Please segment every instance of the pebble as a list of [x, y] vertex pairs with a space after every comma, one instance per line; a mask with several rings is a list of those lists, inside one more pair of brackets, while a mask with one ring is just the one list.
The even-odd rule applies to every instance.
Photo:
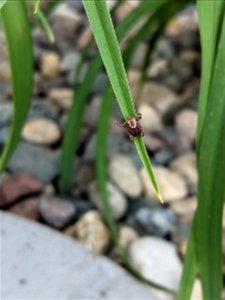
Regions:
[[0, 70], [1, 68], [0, 75], [1, 80], [6, 81], [10, 81], [11, 79], [11, 71], [9, 63], [6, 61], [2, 61], [0, 64]]
[[143, 43], [140, 43], [137, 48], [131, 60], [131, 67], [135, 69], [140, 69], [142, 66], [144, 60], [145, 54], [147, 50], [147, 45]]
[[176, 220], [175, 214], [169, 209], [165, 208], [155, 208], [151, 209], [144, 207], [143, 207], [136, 211], [134, 218], [135, 218], [135, 223], [141, 234], [146, 235], [154, 235], [162, 237], [165, 237], [169, 235], [174, 229], [175, 224]]
[[129, 70], [128, 71], [128, 78], [129, 84], [131, 91], [133, 97], [135, 102], [136, 102], [137, 104], [139, 99], [137, 99], [139, 88], [139, 83], [141, 78], [141, 74], [140, 71], [132, 69], [131, 69]]
[[160, 57], [167, 58], [165, 59], [172, 60], [175, 56], [175, 50], [173, 45], [169, 39], [161, 38], [158, 42], [156, 46], [156, 51]]
[[57, 124], [51, 120], [50, 119], [40, 118], [41, 119], [37, 119], [29, 120], [24, 126], [22, 135], [24, 139], [30, 142], [35, 143], [42, 145], [49, 145], [47, 146], [54, 144], [59, 141], [61, 135], [60, 130]]
[[162, 130], [163, 126], [161, 119], [159, 115], [155, 109], [150, 106], [145, 104], [141, 104], [139, 108], [138, 107], [138, 112], [142, 114], [141, 124], [143, 127], [144, 131], [149, 133], [154, 132], [156, 132]]
[[7, 126], [11, 124], [13, 112], [12, 109], [12, 105], [7, 103], [3, 104], [4, 103], [1, 103], [0, 108], [0, 128], [5, 127], [3, 126]]
[[131, 243], [135, 241], [138, 237], [138, 234], [133, 228], [126, 225], [122, 225], [119, 229], [119, 242], [122, 247], [127, 251]]
[[65, 73], [72, 71], [74, 71], [77, 67], [80, 61], [80, 55], [78, 51], [74, 51], [66, 53], [61, 62], [59, 68], [60, 72]]
[[172, 289], [177, 289], [179, 285], [180, 275], [181, 277], [182, 266], [180, 261], [176, 252], [176, 247], [171, 243], [162, 239], [154, 237], [143, 237], [136, 240], [130, 245], [129, 250], [129, 255], [131, 260], [136, 267], [140, 273], [148, 279]]
[[4, 146], [8, 140], [9, 136], [10, 127], [6, 126], [1, 128], [0, 126], [0, 150], [3, 149]]
[[41, 72], [43, 75], [44, 76], [49, 79], [55, 78], [58, 74], [59, 70], [59, 66], [60, 60], [59, 56], [56, 52], [52, 51], [47, 51], [43, 53], [41, 57]]
[[81, 217], [79, 221], [65, 230], [65, 234], [77, 239], [82, 243], [90, 250], [94, 253], [96, 254], [100, 254], [104, 252], [107, 248], [109, 246], [110, 240], [110, 235], [108, 230], [102, 219], [101, 214], [97, 211], [93, 210], [86, 213]]
[[174, 154], [172, 150], [167, 148], [168, 149], [163, 149], [157, 152], [154, 156], [154, 160], [157, 165], [166, 165], [171, 161], [174, 156]]
[[43, 101], [38, 99], [34, 99], [31, 104], [30, 110], [29, 113], [29, 119], [44, 118], [51, 119], [55, 121], [57, 121], [59, 117], [59, 114], [56, 108], [48, 103], [47, 101]]
[[189, 139], [189, 141], [193, 143], [195, 139], [197, 127], [197, 112], [193, 110], [186, 108], [188, 109], [184, 109], [178, 113], [175, 117], [175, 125], [178, 130]]
[[76, 196], [77, 193], [83, 193], [87, 191], [87, 188], [90, 183], [94, 180], [95, 176], [95, 168], [93, 163], [82, 163], [78, 165], [76, 170], [75, 172], [75, 176], [73, 182], [74, 182], [71, 193], [72, 193], [72, 195]]
[[8, 211], [11, 213], [33, 220], [36, 220], [36, 222], [39, 218], [39, 213], [38, 206], [39, 200], [37, 197], [34, 197], [23, 200], [22, 202], [17, 203], [11, 207]]
[[170, 207], [177, 215], [181, 221], [181, 222], [186, 223], [191, 223], [192, 220], [197, 206], [197, 201], [196, 196], [192, 196], [179, 201], [172, 202], [170, 205]]
[[50, 102], [54, 104], [60, 109], [65, 110], [69, 110], [72, 105], [73, 101], [73, 90], [69, 88], [65, 88], [61, 87], [60, 88], [56, 87], [56, 88], [51, 89], [48, 96]]
[[154, 82], [152, 81], [153, 82], [148, 82], [143, 85], [143, 88], [141, 96], [141, 102], [147, 104], [151, 105], [163, 116], [170, 112], [172, 110], [179, 104], [179, 98], [169, 89], [165, 86]]
[[67, 3], [62, 3], [58, 5], [57, 6], [57, 7], [53, 12], [50, 17], [53, 30], [57, 39], [58, 40], [70, 38], [75, 38], [75, 32], [81, 22], [81, 15], [75, 9], [71, 9], [70, 5]]
[[33, 145], [25, 142], [20, 142], [17, 147], [12, 157], [11, 158], [7, 167], [8, 170], [15, 174], [22, 172], [25, 172], [30, 174], [37, 178], [41, 181], [45, 183], [49, 183], [58, 175], [59, 171], [58, 161], [58, 157], [56, 153], [52, 151], [49, 151], [37, 145]]
[[[183, 178], [181, 177], [176, 173], [164, 167], [153, 167], [153, 171], [155, 175], [157, 183], [163, 199], [166, 202], [172, 202], [184, 198], [187, 194], [188, 193], [186, 184]], [[143, 180], [144, 185], [146, 193], [146, 194], [149, 198], [149, 199], [157, 201], [157, 196], [156, 196], [153, 188], [149, 178], [145, 170], [143, 168], [140, 173]]]
[[188, 152], [180, 156], [173, 160], [170, 164], [170, 168], [184, 177], [187, 181], [191, 189], [191, 192], [196, 192], [197, 190], [198, 177], [196, 163], [196, 156], [194, 152]]
[[29, 195], [36, 193], [40, 193], [41, 192], [43, 188], [43, 184], [36, 178], [28, 174], [24, 173], [21, 173], [14, 176], [11, 176], [9, 179], [4, 182], [0, 188], [0, 207], [3, 207], [13, 203], [14, 202], [20, 198]]
[[[127, 210], [127, 205], [128, 207], [127, 201], [123, 194], [110, 182], [107, 182], [107, 190], [109, 198], [109, 202], [112, 214], [114, 219], [117, 220], [124, 216]], [[98, 187], [97, 182], [93, 182], [89, 185], [88, 190], [88, 194], [91, 201], [97, 206], [99, 210], [103, 211], [103, 207]]]
[[84, 119], [85, 124], [92, 129], [96, 129], [97, 124], [98, 126], [99, 113], [101, 109], [102, 102], [102, 98], [97, 96], [95, 96], [92, 100], [90, 104], [86, 106], [85, 114]]
[[39, 205], [39, 209], [41, 217], [50, 225], [58, 229], [61, 229], [67, 225], [76, 218], [76, 209], [74, 205], [71, 202], [63, 200], [59, 197], [55, 196], [51, 196], [43, 195], [40, 200]]
[[115, 155], [111, 157], [111, 158], [108, 165], [108, 172], [109, 176], [114, 183], [119, 187], [121, 191], [131, 198], [136, 198], [140, 196], [143, 190], [142, 182], [141, 182], [138, 171], [134, 164], [133, 163], [129, 158], [124, 155]]
[[91, 90], [92, 93], [95, 94], [102, 94], [104, 91], [108, 82], [108, 78], [106, 74], [104, 73], [99, 73], [96, 78]]

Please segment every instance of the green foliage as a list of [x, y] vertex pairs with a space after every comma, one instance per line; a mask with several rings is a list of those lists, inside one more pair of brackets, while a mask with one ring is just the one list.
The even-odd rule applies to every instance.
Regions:
[[3, 22], [6, 37], [11, 68], [13, 88], [13, 103], [14, 107], [13, 124], [10, 133], [9, 140], [0, 158], [0, 171], [2, 171], [6, 165], [20, 138], [21, 130], [26, 119], [30, 104], [32, 94], [33, 80], [33, 62], [32, 49], [31, 34], [23, 1], [8, 1], [1, 10], [1, 15]]
[[[84, 0], [83, 2], [95, 37], [98, 47], [100, 53], [108, 75], [111, 84], [115, 95], [117, 99], [122, 113], [126, 120], [129, 116], [135, 116], [136, 114], [125, 71], [120, 51], [109, 13], [105, 2], [99, 2], [95, 0], [91, 2]], [[136, 137], [134, 141], [137, 150], [140, 157], [154, 188], [156, 194], [160, 201], [163, 201], [155, 179], [147, 152], [144, 145], [142, 137]]]

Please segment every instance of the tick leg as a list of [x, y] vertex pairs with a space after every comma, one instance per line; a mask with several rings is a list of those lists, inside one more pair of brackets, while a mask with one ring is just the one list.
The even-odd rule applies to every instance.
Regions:
[[120, 127], [125, 127], [126, 125], [126, 120], [125, 122], [121, 124], [116, 121], [115, 120], [116, 125]]
[[138, 113], [135, 118], [137, 122], [138, 121], [141, 120], [142, 116], [142, 114], [140, 113]]

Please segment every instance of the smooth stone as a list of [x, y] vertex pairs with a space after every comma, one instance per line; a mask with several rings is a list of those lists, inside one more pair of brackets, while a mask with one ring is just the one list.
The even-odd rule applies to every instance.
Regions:
[[77, 239], [83, 244], [91, 251], [96, 254], [102, 253], [106, 250], [109, 245], [110, 241], [110, 235], [108, 230], [102, 219], [102, 218], [99, 212], [94, 210], [91, 210], [83, 215], [76, 223], [65, 230], [65, 234]]
[[59, 114], [55, 107], [51, 105], [45, 101], [36, 99], [32, 101], [29, 113], [29, 119], [44, 118], [51, 119], [55, 121], [57, 121], [59, 118]]
[[93, 163], [83, 163], [85, 162], [78, 164], [77, 168], [76, 169], [74, 178], [73, 183], [72, 192], [71, 190], [72, 195], [76, 196], [77, 193], [83, 193], [87, 191], [88, 186], [95, 178], [95, 167]]
[[[126, 271], [105, 257], [95, 256], [79, 243], [54, 230], [40, 224], [22, 219], [5, 213], [0, 213], [1, 222], [2, 264], [1, 268], [2, 282], [2, 291], [1, 295], [3, 300], [21, 299], [26, 300], [49, 299], [60, 300], [64, 299], [73, 300], [93, 299], [94, 300], [110, 300], [121, 299], [125, 300], [148, 299], [155, 300], [159, 299], [150, 288], [145, 286], [129, 275]], [[103, 273], [105, 276], [98, 276]]]
[[[186, 184], [183, 178], [181, 177], [176, 173], [164, 167], [153, 167], [153, 171], [155, 175], [156, 180], [163, 199], [166, 202], [171, 202], [179, 200], [185, 197], [188, 193]], [[142, 169], [141, 172], [141, 177], [142, 177], [146, 193], [146, 194], [149, 198], [150, 199], [157, 201], [157, 197], [155, 193], [151, 183], [149, 177], [144, 169]]]
[[0, 128], [5, 127], [3, 126], [8, 126], [10, 125], [12, 120], [13, 110], [12, 105], [7, 103], [3, 104], [1, 102], [0, 109]]
[[186, 223], [191, 223], [192, 220], [197, 206], [197, 201], [196, 196], [192, 196], [179, 201], [172, 202], [170, 205], [170, 208], [176, 213], [179, 218], [181, 222]]
[[3, 149], [4, 145], [5, 145], [9, 138], [10, 127], [6, 126], [1, 128], [0, 126], [0, 150]]
[[169, 149], [163, 149], [159, 151], [154, 155], [154, 160], [157, 165], [166, 165], [171, 161], [175, 154]]
[[41, 181], [29, 174], [24, 173], [20, 173], [14, 176], [10, 176], [8, 180], [6, 179], [2, 184], [0, 188], [0, 207], [3, 207], [13, 203], [14, 202], [20, 198], [26, 196], [36, 193], [40, 193], [43, 189], [43, 184]]
[[157, 52], [159, 56], [170, 60], [175, 58], [176, 53], [175, 55], [175, 50], [173, 44], [168, 39], [162, 38], [160, 39], [159, 39], [158, 43], [157, 43], [155, 51]]
[[22, 135], [24, 139], [30, 142], [35, 143], [42, 145], [50, 145], [54, 144], [59, 141], [61, 134], [61, 133], [57, 124], [51, 120], [49, 119], [42, 118], [38, 119], [28, 120], [23, 129]]
[[143, 190], [143, 186], [139, 176], [138, 170], [130, 159], [124, 155], [113, 155], [109, 161], [108, 168], [108, 172], [109, 176], [114, 183], [119, 187], [121, 191], [131, 198], [136, 198], [140, 196]]
[[[9, 62], [5, 61], [1, 61], [0, 66], [0, 76], [1, 80], [6, 81], [10, 81], [11, 79], [11, 71], [10, 67]], [[2, 52], [2, 49], [1, 50]]]
[[41, 181], [45, 183], [49, 183], [58, 175], [59, 171], [58, 160], [58, 156], [56, 152], [49, 151], [39, 146], [23, 142], [20, 142], [18, 145], [7, 166], [8, 170], [15, 174], [22, 172], [25, 172], [30, 174], [37, 178]]
[[174, 60], [172, 64], [172, 72], [174, 71], [177, 75], [180, 81], [181, 79], [182, 83], [186, 82], [192, 78], [193, 76], [193, 67], [188, 63], [178, 58]]
[[189, 236], [191, 225], [190, 223], [179, 223], [179, 226], [176, 226], [174, 232], [172, 234], [172, 240], [174, 244], [178, 244], [182, 243], [182, 242], [187, 240]]
[[136, 267], [140, 273], [148, 279], [172, 289], [177, 289], [179, 285], [179, 282], [182, 270], [182, 266], [180, 261], [176, 252], [176, 247], [171, 243], [162, 239], [154, 237], [144, 237], [136, 240], [130, 245], [129, 250], [129, 255], [131, 260]]
[[141, 102], [144, 103], [151, 105], [163, 116], [170, 112], [172, 110], [179, 104], [179, 99], [170, 89], [163, 85], [153, 82], [148, 82], [143, 85], [143, 88], [141, 98]]
[[175, 214], [170, 210], [169, 209], [161, 208], [150, 209], [145, 207], [143, 207], [138, 210], [135, 215], [135, 219], [137, 227], [142, 234], [146, 235], [154, 235], [162, 237], [165, 237], [173, 231], [175, 226], [176, 220]]
[[146, 147], [149, 151], [154, 152], [161, 150], [165, 147], [165, 143], [158, 137], [153, 135], [154, 134], [148, 134], [148, 133], [144, 135], [144, 140]]
[[108, 82], [108, 78], [106, 74], [104, 73], [99, 73], [96, 78], [93, 86], [92, 87], [91, 92], [94, 94], [99, 94], [103, 93]]
[[122, 247], [127, 251], [131, 243], [135, 241], [138, 237], [138, 234], [133, 228], [126, 225], [122, 225], [119, 229], [119, 242]]
[[79, 25], [81, 24], [82, 18], [81, 16], [76, 10], [72, 9], [68, 3], [60, 3], [50, 16], [50, 18], [53, 30], [58, 39], [59, 40], [69, 38], [73, 39], [76, 37], [75, 32]]
[[[107, 182], [107, 188], [109, 204], [111, 209], [112, 214], [114, 219], [117, 220], [124, 216], [127, 210], [127, 206], [128, 206], [127, 200], [124, 196], [111, 182]], [[103, 205], [101, 200], [101, 196], [98, 187], [97, 182], [94, 181], [89, 185], [88, 190], [88, 194], [91, 201], [96, 205], [99, 210], [103, 211]]]
[[169, 65], [168, 60], [164, 59], [158, 59], [154, 61], [153, 61], [149, 68], [148, 69], [147, 74], [148, 76], [153, 78], [161, 76], [165, 76], [168, 73], [169, 69]]
[[38, 220], [39, 218], [39, 214], [38, 205], [39, 201], [38, 197], [31, 197], [33, 198], [28, 198], [14, 205], [8, 210], [9, 212], [19, 216], [33, 220]]
[[62, 229], [64, 227], [76, 218], [76, 209], [74, 205], [71, 202], [63, 200], [60, 198], [56, 196], [51, 196], [43, 195], [40, 200], [39, 205], [39, 209], [41, 217], [50, 225], [58, 229]]
[[193, 143], [195, 139], [197, 127], [197, 112], [193, 110], [189, 109], [184, 109], [178, 113], [175, 118], [175, 125], [178, 130], [184, 135]]
[[47, 78], [50, 79], [54, 78], [58, 75], [59, 69], [60, 59], [58, 53], [57, 53], [53, 51], [45, 51], [47, 52], [43, 52], [41, 59], [41, 67], [40, 65], [42, 75]]
[[78, 217], [82, 216], [82, 215], [91, 210], [95, 209], [95, 207], [88, 199], [84, 199], [76, 197], [70, 198], [66, 197], [66, 200], [71, 201], [74, 205], [76, 207], [77, 213], [76, 213]]
[[150, 106], [143, 103], [143, 104], [140, 105], [138, 109], [138, 112], [142, 114], [141, 124], [143, 127], [144, 131], [149, 132], [147, 133], [156, 132], [162, 130], [163, 126], [161, 119], [159, 115], [155, 109]]
[[139, 83], [141, 78], [141, 72], [137, 70], [133, 69], [129, 69], [128, 72], [128, 80], [131, 91], [133, 97], [135, 102], [138, 103], [139, 103], [138, 99], [137, 99], [139, 87]]
[[72, 105], [73, 101], [73, 90], [69, 88], [57, 87], [52, 89], [51, 89], [48, 96], [50, 102], [54, 104], [58, 107], [63, 110], [69, 110]]
[[66, 53], [62, 60], [60, 64], [59, 70], [64, 73], [72, 71], [76, 69], [80, 61], [80, 56], [79, 52], [75, 51], [70, 52]]
[[188, 152], [180, 156], [173, 160], [170, 164], [170, 168], [184, 177], [187, 181], [190, 187], [192, 192], [196, 192], [197, 188], [198, 178], [198, 176], [196, 164], [196, 156], [194, 152]]

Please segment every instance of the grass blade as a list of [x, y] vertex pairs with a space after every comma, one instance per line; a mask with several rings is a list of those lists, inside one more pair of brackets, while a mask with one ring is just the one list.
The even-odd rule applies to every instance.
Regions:
[[[114, 93], [117, 98], [121, 111], [126, 120], [129, 116], [135, 116], [136, 113], [131, 94], [129, 88], [127, 79], [120, 51], [109, 13], [105, 2], [99, 2], [95, 0], [91, 2], [86, 0], [83, 1], [83, 2], [99, 49], [100, 53], [111, 83]], [[161, 202], [162, 198], [153, 174], [149, 158], [142, 139], [138, 137], [139, 138], [135, 138], [135, 145], [145, 168], [153, 185], [155, 192]]]
[[2, 9], [5, 4], [6, 4], [7, 0], [0, 0], [0, 11]]
[[197, 267], [195, 255], [195, 243], [193, 229], [193, 224], [192, 227], [189, 237], [188, 242], [188, 246], [186, 251], [182, 274], [179, 286], [179, 292], [178, 290], [177, 300], [187, 300], [191, 299], [191, 296], [194, 283], [195, 279], [197, 275]]
[[133, 265], [128, 256], [126, 252], [121, 246], [119, 242], [117, 228], [113, 218], [111, 210], [108, 199], [108, 194], [106, 186], [107, 171], [106, 168], [106, 155], [107, 143], [108, 129], [109, 117], [111, 113], [113, 107], [114, 99], [112, 89], [109, 84], [103, 96], [102, 105], [99, 118], [97, 134], [96, 145], [96, 163], [97, 177], [99, 189], [103, 206], [103, 214], [110, 231], [112, 239], [124, 262], [129, 271], [138, 279], [147, 284], [162, 291], [175, 295], [174, 291], [163, 286], [155, 283], [143, 277], [136, 269]]
[[[60, 187], [63, 192], [68, 192], [71, 186], [72, 178], [74, 155], [77, 149], [79, 141], [80, 130], [87, 96], [89, 95], [91, 87], [99, 71], [102, 66], [102, 62], [100, 57], [98, 54], [94, 62], [90, 65], [90, 70], [84, 78], [82, 86], [78, 88], [76, 79], [74, 87], [76, 91], [76, 95], [74, 98], [74, 102], [70, 112], [66, 126], [63, 142], [61, 157], [61, 161], [60, 168], [61, 170]], [[155, 2], [148, 1], [143, 3], [142, 3], [120, 23], [116, 29], [119, 39], [123, 38], [130, 28], [136, 24], [145, 14], [149, 13], [149, 9], [155, 7]]]
[[7, 42], [12, 76], [14, 108], [13, 123], [10, 132], [9, 140], [5, 147], [0, 159], [0, 171], [2, 171], [6, 165], [19, 140], [21, 131], [28, 112], [32, 95], [33, 79], [33, 62], [32, 47], [30, 27], [27, 19], [25, 7], [23, 1], [7, 1], [1, 11], [2, 18]]
[[50, 42], [53, 43], [55, 42], [55, 37], [54, 33], [51, 28], [47, 20], [42, 11], [38, 9], [36, 12], [36, 14], [38, 17], [40, 21], [48, 36]]
[[[222, 29], [218, 31], [220, 32], [219, 42], [216, 48], [216, 57], [214, 65], [210, 87], [206, 86], [202, 84], [202, 89], [206, 88], [208, 92], [207, 104], [205, 109], [204, 124], [200, 143], [198, 153], [199, 184], [198, 206], [196, 214], [196, 219], [194, 224], [195, 244], [198, 264], [203, 291], [204, 299], [208, 300], [221, 298], [222, 288], [222, 221], [223, 205], [225, 194], [225, 174], [224, 170], [225, 162], [225, 124], [224, 120], [225, 112], [225, 88], [224, 90], [225, 79], [225, 17], [223, 13]], [[200, 106], [205, 104], [200, 102]]]
[[207, 102], [213, 68], [213, 64], [215, 59], [217, 45], [223, 17], [225, 6], [223, 1], [211, 1], [197, 1], [198, 17], [199, 19], [200, 35], [202, 51], [202, 63], [200, 93], [200, 105], [198, 115], [198, 123], [197, 138], [197, 142], [200, 142], [200, 138], [204, 124]]
[[42, 0], [36, 0], [34, 7], [34, 14], [35, 14], [39, 11], [41, 4]]

